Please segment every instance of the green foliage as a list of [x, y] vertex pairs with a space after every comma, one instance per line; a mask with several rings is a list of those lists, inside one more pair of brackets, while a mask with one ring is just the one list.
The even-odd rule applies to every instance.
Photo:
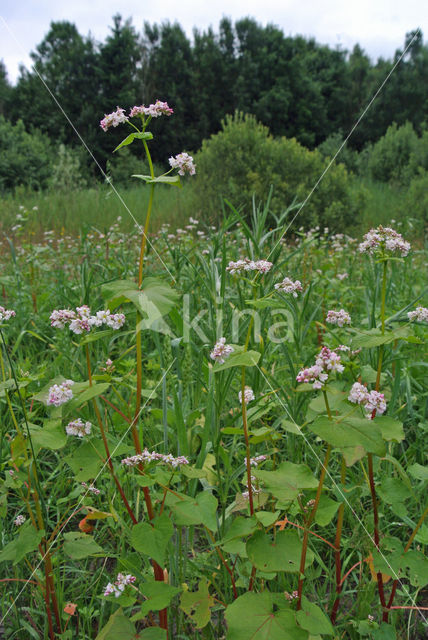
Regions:
[[64, 191], [68, 192], [84, 188], [86, 185], [86, 181], [82, 175], [82, 169], [79, 154], [75, 151], [60, 144], [57, 151], [57, 155], [53, 164], [52, 173], [49, 182], [49, 188], [55, 191]]
[[33, 189], [41, 189], [47, 187], [51, 173], [51, 168], [54, 162], [51, 144], [48, 138], [37, 131], [30, 133], [26, 131], [23, 121], [19, 120], [14, 126], [0, 114], [0, 192], [11, 190], [21, 185]]
[[407, 178], [407, 169], [411, 156], [415, 153], [418, 142], [418, 137], [411, 123], [407, 122], [406, 124], [399, 127], [394, 123], [389, 127], [385, 135], [376, 142], [371, 151], [367, 168], [370, 174], [374, 179], [385, 182], [392, 182], [403, 183]]
[[[270, 207], [273, 213], [278, 214], [295, 201], [303, 203], [320, 177], [327, 164], [319, 153], [310, 151], [301, 146], [295, 139], [273, 138], [266, 127], [259, 123], [254, 116], [236, 112], [234, 116], [227, 116], [222, 123], [222, 131], [203, 142], [201, 151], [196, 155], [197, 175], [195, 188], [199, 207], [213, 216], [217, 215], [221, 205], [221, 198], [226, 198], [236, 207], [242, 206], [247, 214], [253, 196], [258, 200], [266, 198], [272, 184], [273, 194]], [[343, 230], [347, 222], [352, 219], [353, 207], [349, 196], [350, 178], [343, 165], [333, 165], [299, 214], [298, 225], [307, 226], [321, 224], [337, 230]]]

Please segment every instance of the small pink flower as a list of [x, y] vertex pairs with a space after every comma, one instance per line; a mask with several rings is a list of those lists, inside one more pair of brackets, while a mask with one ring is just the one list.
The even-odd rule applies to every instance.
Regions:
[[100, 121], [100, 125], [102, 129], [106, 132], [111, 126], [116, 127], [120, 124], [128, 121], [128, 117], [124, 114], [124, 109], [117, 107], [116, 111], [109, 114], [105, 114], [105, 117]]
[[219, 363], [219, 364], [223, 364], [225, 361], [234, 350], [234, 348], [230, 345], [226, 344], [226, 338], [223, 337], [218, 340], [210, 354], [211, 359], [212, 359]]
[[[246, 405], [248, 404], [255, 399], [255, 396], [253, 391], [251, 387], [247, 386], [245, 386], [244, 395], [244, 400]], [[239, 391], [238, 395], [239, 399], [239, 401], [242, 405], [242, 391]]]
[[193, 157], [188, 154], [184, 152], [174, 157], [169, 157], [169, 163], [171, 167], [178, 170], [179, 175], [184, 176], [186, 172], [190, 175], [194, 175], [196, 171], [194, 162], [193, 161]]
[[275, 289], [287, 293], [292, 293], [293, 297], [298, 297], [298, 292], [302, 292], [303, 290], [300, 280], [292, 281], [289, 277], [285, 277], [282, 282], [274, 285]]
[[326, 321], [331, 324], [335, 324], [339, 326], [339, 327], [343, 327], [345, 324], [350, 325], [351, 323], [351, 318], [348, 312], [343, 309], [339, 310], [340, 311], [329, 310], [327, 314]]
[[129, 117], [142, 116], [150, 116], [156, 118], [163, 115], [170, 116], [173, 114], [173, 110], [168, 106], [167, 102], [163, 102], [158, 100], [153, 104], [151, 104], [147, 107], [143, 105], [139, 106], [134, 106], [130, 111]]
[[74, 381], [70, 380], [66, 380], [60, 384], [55, 384], [51, 387], [49, 389], [47, 402], [49, 405], [60, 406], [64, 404], [73, 398], [73, 394], [71, 388], [72, 385], [74, 385]]

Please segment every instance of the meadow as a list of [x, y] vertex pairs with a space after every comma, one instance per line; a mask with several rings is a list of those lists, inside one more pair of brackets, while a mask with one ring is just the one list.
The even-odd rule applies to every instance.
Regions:
[[380, 193], [371, 213], [356, 224], [358, 235], [332, 232], [324, 227], [287, 232], [288, 215], [272, 218], [267, 206], [257, 205], [245, 216], [230, 205], [214, 220], [193, 209], [189, 176], [182, 190], [157, 185], [153, 174], [140, 186], [124, 191], [124, 200], [139, 226], [110, 188], [64, 194], [19, 195], [5, 200], [1, 246], [0, 400], [2, 416], [0, 443], [2, 544], [0, 555], [0, 637], [99, 640], [224, 639], [228, 640], [423, 639], [428, 609], [425, 441], [428, 424], [426, 249], [420, 225], [404, 217], [392, 224], [386, 209], [379, 214]]

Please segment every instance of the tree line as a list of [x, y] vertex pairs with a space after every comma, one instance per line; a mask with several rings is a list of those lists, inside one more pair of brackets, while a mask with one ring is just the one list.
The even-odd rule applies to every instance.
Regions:
[[[105, 42], [97, 42], [90, 36], [82, 36], [74, 24], [66, 21], [52, 22], [48, 32], [31, 56], [35, 68], [28, 70], [22, 67], [16, 86], [10, 86], [4, 64], [0, 64], [0, 113], [13, 124], [22, 119], [27, 131], [39, 130], [55, 142], [74, 148], [81, 145], [78, 133], [104, 168], [116, 142], [123, 138], [123, 130], [112, 130], [107, 137], [99, 127], [99, 120], [118, 105], [125, 108], [159, 99], [166, 100], [175, 111], [174, 125], [157, 138], [155, 160], [160, 161], [183, 150], [198, 151], [203, 140], [220, 131], [222, 119], [237, 110], [252, 114], [276, 136], [294, 137], [309, 149], [314, 149], [332, 135], [341, 132], [345, 137], [410, 42], [409, 48], [348, 143], [358, 151], [382, 137], [393, 122], [401, 125], [410, 121], [418, 135], [423, 131], [428, 118], [428, 48], [419, 29], [407, 34], [403, 48], [397, 50], [393, 58], [374, 61], [357, 45], [349, 52], [319, 44], [312, 38], [286, 36], [280, 28], [271, 24], [263, 27], [250, 17], [233, 22], [227, 18], [221, 19], [217, 31], [195, 29], [190, 39], [179, 23], [145, 24], [140, 34], [129, 21], [116, 14]], [[153, 127], [157, 134], [162, 133], [164, 123], [160, 119]], [[63, 113], [74, 123], [72, 128]]]

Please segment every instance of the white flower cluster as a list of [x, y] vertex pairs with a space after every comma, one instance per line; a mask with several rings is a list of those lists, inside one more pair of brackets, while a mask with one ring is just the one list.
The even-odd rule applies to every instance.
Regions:
[[218, 341], [214, 346], [214, 347], [210, 354], [211, 359], [212, 359], [219, 363], [219, 364], [223, 364], [225, 361], [234, 350], [234, 348], [230, 345], [226, 344], [226, 338], [222, 337]]
[[[247, 386], [245, 386], [244, 395], [244, 400], [246, 405], [248, 404], [255, 399], [255, 396], [253, 391], [251, 387]], [[240, 390], [238, 395], [240, 404], [242, 404], [242, 390], [241, 392]]]
[[81, 485], [85, 488], [87, 492], [92, 493], [95, 495], [98, 495], [102, 492], [92, 484], [88, 485], [86, 482], [82, 482]]
[[345, 324], [350, 325], [351, 323], [351, 318], [348, 312], [343, 309], [339, 310], [340, 311], [329, 310], [327, 314], [326, 321], [331, 324], [337, 325], [342, 328]]
[[260, 455], [249, 459], [251, 460], [250, 461], [250, 465], [254, 467], [257, 467], [259, 463], [266, 460], [268, 456], [264, 455]]
[[353, 384], [348, 397], [349, 401], [363, 406], [366, 412], [366, 418], [370, 420], [373, 416], [373, 412], [379, 415], [383, 414], [386, 410], [387, 406], [385, 401], [384, 394], [378, 392], [373, 390], [369, 392], [366, 387], [358, 382]]
[[407, 314], [410, 321], [414, 321], [416, 320], [420, 322], [428, 322], [428, 308], [422, 307], [423, 306], [419, 306], [413, 311], [411, 311]]
[[407, 256], [411, 248], [410, 243], [405, 241], [400, 233], [389, 227], [384, 227], [380, 226], [376, 229], [371, 229], [364, 237], [358, 248], [361, 253], [366, 253], [370, 254], [387, 252], [392, 253], [400, 253], [402, 257]]
[[336, 278], [340, 281], [342, 281], [348, 278], [349, 276], [350, 275], [346, 272], [342, 272], [344, 273], [338, 274], [337, 273]]
[[274, 264], [266, 260], [261, 260], [255, 261], [245, 258], [246, 259], [241, 259], [235, 262], [231, 260], [226, 268], [227, 272], [228, 271], [232, 274], [243, 272], [253, 271], [257, 271], [262, 274], [269, 272], [273, 265]]
[[100, 125], [102, 129], [106, 132], [111, 126], [116, 127], [120, 124], [128, 121], [128, 117], [125, 114], [124, 109], [117, 107], [116, 111], [109, 114], [105, 114], [105, 117], [100, 121]]
[[119, 597], [124, 591], [126, 586], [133, 583], [137, 580], [133, 575], [129, 574], [126, 575], [121, 573], [118, 573], [115, 583], [108, 583], [104, 591], [104, 596], [114, 595], [115, 597]]
[[111, 314], [109, 310], [99, 310], [95, 315], [91, 315], [91, 309], [86, 305], [77, 307], [75, 311], [67, 309], [54, 310], [50, 316], [51, 326], [62, 330], [68, 324], [72, 332], [79, 335], [85, 332], [89, 332], [92, 327], [99, 327], [105, 324], [112, 329], [117, 330], [121, 328], [125, 322], [125, 315], [122, 313]]
[[80, 418], [69, 422], [66, 427], [66, 431], [67, 435], [72, 435], [77, 437], [82, 438], [86, 435], [90, 435], [92, 427], [92, 424], [89, 422], [82, 423], [84, 422]]
[[173, 110], [168, 106], [167, 102], [163, 102], [158, 100], [153, 104], [151, 104], [147, 107], [143, 105], [139, 106], [135, 106], [131, 108], [130, 113], [130, 117], [134, 117], [138, 115], [142, 115], [149, 116], [156, 118], [163, 115], [169, 116], [173, 114]]
[[345, 367], [341, 364], [341, 356], [327, 347], [323, 347], [320, 352], [313, 366], [302, 370], [298, 374], [296, 378], [297, 382], [304, 382], [308, 383], [313, 382], [313, 388], [319, 390], [326, 384], [330, 373], [335, 372], [342, 373]]
[[15, 525], [19, 527], [20, 526], [26, 521], [26, 519], [24, 515], [19, 515], [15, 518], [14, 523]]
[[181, 465], [185, 465], [189, 464], [189, 460], [186, 457], [182, 456], [175, 457], [170, 454], [166, 454], [166, 455], [155, 452], [149, 452], [146, 448], [142, 453], [126, 458], [122, 459], [121, 464], [128, 466], [135, 466], [143, 462], [143, 464], [155, 461], [160, 461], [166, 464], [171, 465], [174, 469]]
[[285, 277], [282, 282], [274, 285], [275, 289], [287, 293], [292, 293], [293, 297], [298, 297], [298, 292], [302, 292], [303, 290], [301, 282], [297, 280], [293, 282], [289, 277]]
[[[251, 487], [253, 496], [256, 495], [260, 494], [262, 491], [262, 489], [258, 488], [255, 484], [257, 480], [255, 476], [251, 476]], [[249, 490], [242, 492], [242, 496], [245, 500], [249, 500]]]
[[188, 154], [184, 152], [174, 157], [169, 157], [169, 163], [171, 167], [178, 170], [179, 175], [184, 176], [186, 172], [190, 175], [194, 175], [196, 171], [196, 166], [193, 161], [193, 157]]
[[2, 306], [0, 306], [0, 322], [4, 320], [8, 320], [11, 318], [16, 316], [16, 312], [13, 310], [8, 310], [6, 309]]
[[66, 380], [60, 384], [55, 384], [49, 388], [48, 394], [48, 398], [47, 402], [49, 405], [53, 405], [57, 407], [67, 402], [73, 398], [73, 393], [70, 386], [74, 385], [74, 381], [70, 380]]

